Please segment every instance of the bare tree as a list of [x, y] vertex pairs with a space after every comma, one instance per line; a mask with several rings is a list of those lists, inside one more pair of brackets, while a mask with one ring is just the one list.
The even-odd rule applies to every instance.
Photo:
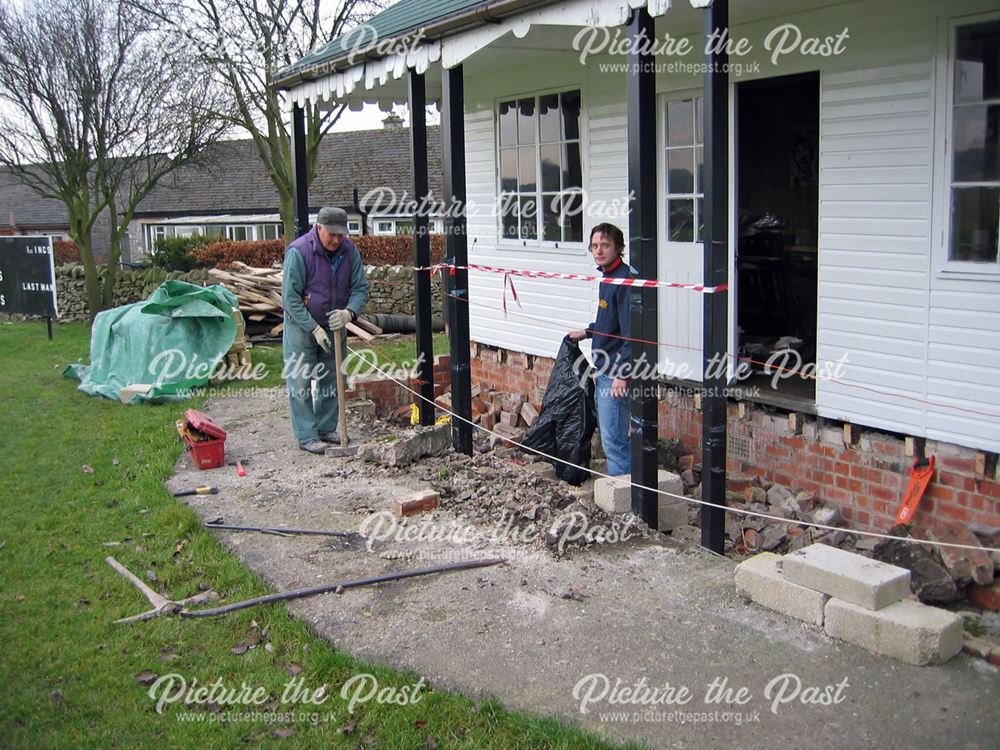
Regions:
[[[55, 0], [26, 3], [20, 11], [8, 0], [0, 0], [0, 162], [40, 195], [62, 201], [67, 207], [71, 236], [79, 248], [86, 271], [86, 287], [91, 317], [112, 304], [115, 274], [124, 235], [138, 205], [163, 176], [194, 158], [206, 145], [220, 138], [228, 125], [217, 117], [224, 99], [215, 95], [199, 62], [179, 51], [165, 48], [160, 37], [151, 32], [146, 14], [121, 0]], [[97, 269], [92, 238], [93, 227], [104, 211], [110, 219], [111, 241], [107, 272], [102, 284]]]
[[[388, 0], [164, 0], [130, 0], [161, 19], [160, 30], [179, 46], [187, 46], [214, 68], [233, 98], [233, 114], [231, 124], [247, 131], [253, 140], [258, 154], [279, 195], [279, 208], [287, 241], [294, 237], [293, 177], [290, 144], [290, 124], [283, 94], [273, 86], [276, 73], [345, 32], [351, 27], [366, 21], [377, 11], [389, 4]], [[341, 115], [346, 105], [339, 105], [323, 110], [313, 103], [306, 112], [307, 180], [312, 184], [320, 141]]]

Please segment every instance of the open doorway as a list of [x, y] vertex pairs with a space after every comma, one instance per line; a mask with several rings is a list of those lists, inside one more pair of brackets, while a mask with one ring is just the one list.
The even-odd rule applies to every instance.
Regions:
[[[743, 83], [737, 86], [737, 233], [736, 250], [738, 351], [758, 372], [768, 360], [787, 368], [800, 361], [803, 366], [816, 362], [817, 293], [819, 109], [819, 74], [812, 73]], [[777, 392], [771, 389], [772, 377], [761, 374], [753, 376], [746, 385], [759, 385], [763, 400], [815, 400], [815, 380], [793, 376], [779, 380]], [[794, 352], [783, 356], [775, 353], [787, 350]]]

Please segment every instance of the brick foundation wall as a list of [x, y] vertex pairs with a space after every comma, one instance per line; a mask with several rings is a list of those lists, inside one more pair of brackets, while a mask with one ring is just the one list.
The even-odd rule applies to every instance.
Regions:
[[536, 405], [540, 405], [554, 365], [554, 359], [530, 355], [520, 352], [513, 352], [472, 342], [470, 348], [471, 379], [473, 384], [480, 384], [484, 390], [492, 389], [502, 392], [520, 393], [526, 396]]
[[[841, 422], [787, 412], [753, 403], [728, 404], [728, 432], [732, 439], [745, 438], [749, 446], [749, 461], [744, 461], [730, 453], [726, 466], [730, 489], [739, 490], [744, 479], [756, 475], [791, 488], [814, 492], [818, 498], [836, 505], [853, 528], [883, 532], [891, 528], [909, 477], [914, 451], [936, 456], [936, 474], [918, 508], [915, 524], [926, 527], [933, 518], [1000, 529], [1000, 481], [996, 456], [948, 443], [912, 439], [851, 425], [846, 432]], [[555, 360], [471, 343], [472, 383], [500, 391], [522, 393], [540, 405]], [[695, 462], [700, 462], [702, 418], [695, 392], [662, 386], [659, 407], [659, 438], [680, 440]]]
[[[346, 395], [348, 400], [365, 399], [373, 401], [378, 415], [382, 417], [389, 416], [402, 407], [408, 406], [416, 401], [416, 396], [393, 380], [377, 373], [373, 375], [360, 376], [354, 379], [353, 386], [349, 388]], [[435, 396], [439, 395], [450, 386], [450, 355], [437, 355], [434, 359]], [[417, 380], [412, 378], [408, 385], [415, 390], [419, 390]]]

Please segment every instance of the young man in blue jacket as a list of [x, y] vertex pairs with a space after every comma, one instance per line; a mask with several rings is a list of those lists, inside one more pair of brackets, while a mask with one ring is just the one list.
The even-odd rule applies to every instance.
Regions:
[[[290, 244], [285, 253], [282, 289], [284, 320], [282, 341], [285, 374], [289, 398], [293, 432], [300, 448], [314, 454], [325, 454], [325, 443], [337, 444], [338, 400], [336, 381], [336, 366], [331, 334], [346, 337], [346, 324], [356, 319], [368, 298], [368, 283], [358, 249], [348, 236], [346, 212], [339, 208], [323, 207], [318, 213], [316, 226]], [[312, 380], [317, 385], [315, 399], [312, 392]]]
[[[591, 352], [596, 375], [595, 397], [602, 445], [608, 461], [607, 473], [612, 476], [631, 474], [631, 450], [629, 436], [628, 370], [630, 359], [630, 318], [627, 286], [600, 283], [597, 319], [587, 329], [570, 331], [572, 339], [593, 338]], [[623, 260], [624, 236], [618, 227], [608, 222], [593, 227], [590, 237], [590, 250], [604, 277], [625, 278], [636, 274]]]

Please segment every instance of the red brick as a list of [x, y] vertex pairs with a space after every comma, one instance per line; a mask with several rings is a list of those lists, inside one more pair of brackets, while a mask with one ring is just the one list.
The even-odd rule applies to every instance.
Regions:
[[953, 503], [956, 495], [955, 491], [951, 488], [931, 483], [933, 484], [929, 485], [925, 494], [926, 497], [938, 498]]
[[942, 546], [938, 550], [949, 572], [956, 579], [971, 577], [976, 584], [985, 585], [992, 583], [994, 574], [994, 565], [990, 556], [981, 546], [977, 538], [966, 526], [953, 522], [944, 522], [938, 521], [931, 524], [930, 528], [923, 531], [926, 538], [932, 541], [959, 544], [980, 548], [970, 549]]
[[855, 450], [845, 450], [840, 452], [839, 456], [840, 460], [850, 465], [856, 465], [863, 464], [864, 460], [863, 456]]
[[842, 506], [846, 505], [850, 502], [851, 498], [850, 494], [846, 491], [842, 489], [827, 487], [823, 493], [823, 498]]
[[526, 401], [521, 409], [521, 417], [530, 428], [533, 425], [537, 419], [539, 414], [538, 410], [530, 401]]
[[975, 473], [976, 466], [975, 457], [971, 455], [965, 456], [940, 455], [935, 457], [936, 464], [939, 471], [953, 472], [972, 477]]
[[982, 586], [975, 584], [971, 584], [966, 590], [966, 595], [969, 600], [987, 609], [994, 611], [1000, 611], [1000, 580], [996, 580], [988, 586]]
[[938, 508], [937, 512], [948, 517], [967, 523], [971, 521], [971, 515], [968, 509], [962, 508], [957, 506], [942, 504], [940, 508]]
[[412, 494], [404, 498], [397, 498], [394, 502], [394, 509], [397, 515], [404, 516], [410, 516], [425, 512], [437, 508], [439, 503], [439, 495], [436, 491], [430, 490], [424, 490]]
[[904, 445], [902, 440], [883, 441], [874, 439], [870, 441], [872, 452], [888, 456], [902, 458], [904, 455]]
[[745, 474], [733, 473], [727, 473], [726, 480], [726, 491], [743, 494], [752, 483], [752, 477]]
[[869, 485], [869, 493], [875, 497], [885, 501], [892, 501], [897, 500], [901, 502], [901, 497], [899, 492], [879, 484]]

